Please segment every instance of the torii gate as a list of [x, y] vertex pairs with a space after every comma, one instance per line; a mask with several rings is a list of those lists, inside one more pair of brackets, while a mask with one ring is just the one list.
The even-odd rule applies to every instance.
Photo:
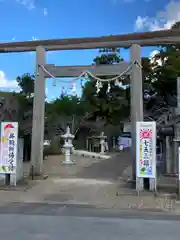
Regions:
[[[89, 66], [69, 66], [64, 67], [60, 66], [55, 66], [51, 64], [46, 65], [45, 57], [47, 52], [43, 46], [38, 46], [36, 49], [36, 79], [35, 84], [34, 95], [33, 122], [32, 137], [31, 160], [33, 165], [35, 169], [36, 174], [42, 174], [43, 170], [43, 153], [44, 131], [44, 123], [45, 91], [45, 79], [52, 77], [43, 70], [42, 66], [55, 77], [77, 77], [81, 74], [86, 70], [97, 76], [115, 76], [120, 74], [124, 72], [128, 67], [132, 63], [124, 62], [115, 65]], [[134, 160], [135, 163], [136, 154], [136, 121], [143, 121], [143, 112], [142, 89], [142, 75], [141, 62], [140, 45], [134, 44], [130, 47], [131, 51], [131, 62], [135, 64], [132, 64], [131, 70], [125, 74], [131, 75], [131, 105], [132, 127], [132, 144]]]
[[31, 161], [36, 174], [41, 175], [43, 172], [43, 154], [44, 132], [44, 119], [45, 97], [45, 78], [49, 77], [51, 76], [45, 74], [44, 70], [39, 66], [43, 66], [56, 77], [75, 77], [80, 75], [83, 71], [88, 70], [92, 72], [93, 74], [98, 76], [105, 75], [117, 75], [124, 71], [129, 65], [128, 63], [122, 63], [110, 66], [88, 66], [72, 67], [74, 66], [66, 67], [55, 67], [51, 65], [46, 65], [46, 51], [51, 50], [72, 50], [106, 48], [124, 47], [129, 48], [130, 46], [131, 63], [140, 63], [138, 64], [132, 64], [131, 74], [131, 78], [130, 82], [131, 86], [131, 111], [132, 133], [132, 155], [134, 167], [133, 168], [135, 171], [136, 157], [136, 122], [143, 121], [143, 110], [142, 87], [142, 76], [140, 46], [152, 46], [173, 44], [179, 42], [180, 30], [165, 30], [163, 31], [138, 33], [100, 37], [87, 38], [65, 39], [44, 40], [20, 42], [0, 43], [0, 53], [15, 52], [21, 52], [36, 51], [36, 76], [34, 93], [33, 116], [32, 138], [31, 155]]

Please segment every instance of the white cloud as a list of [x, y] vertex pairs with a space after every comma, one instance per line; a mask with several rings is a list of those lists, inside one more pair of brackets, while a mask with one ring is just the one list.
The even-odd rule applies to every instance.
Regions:
[[148, 17], [144, 17], [138, 16], [136, 20], [136, 28], [139, 29], [143, 29], [147, 23], [148, 19]]
[[35, 8], [35, 0], [16, 0], [16, 2], [22, 5], [28, 9], [29, 10], [31, 10]]
[[159, 66], [163, 65], [162, 64], [162, 61], [161, 60], [156, 58], [156, 55], [160, 53], [158, 50], [153, 50], [150, 54], [150, 59], [151, 63], [154, 63], [158, 65]]
[[153, 17], [152, 18], [147, 16], [138, 16], [136, 20], [136, 29], [140, 30], [145, 29], [149, 29], [147, 30], [153, 31], [167, 29], [171, 28], [171, 27], [175, 22], [180, 21], [180, 2], [179, 0], [177, 1], [172, 1], [167, 4], [164, 8], [164, 10], [159, 12]]
[[19, 88], [17, 83], [16, 80], [8, 80], [5, 74], [1, 69], [0, 71], [0, 88], [7, 91], [19, 91]]
[[[153, 50], [150, 54], [149, 58], [150, 58], [151, 63], [156, 65], [157, 66], [162, 66], [163, 64], [162, 60], [160, 59], [157, 58], [159, 57], [155, 55], [157, 55], [161, 52], [158, 50]], [[163, 60], [163, 61], [167, 61], [168, 57], [165, 57]]]
[[150, 58], [152, 59], [153, 58], [158, 54], [160, 53], [159, 50], [153, 50], [150, 54]]
[[47, 8], [44, 8], [43, 11], [44, 16], [47, 16], [48, 15], [48, 11]]

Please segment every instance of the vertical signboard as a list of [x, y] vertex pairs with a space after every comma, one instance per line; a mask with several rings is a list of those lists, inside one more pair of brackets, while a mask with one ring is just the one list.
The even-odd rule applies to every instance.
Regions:
[[16, 122], [2, 122], [1, 125], [1, 134], [0, 153], [0, 173], [3, 174], [15, 174], [16, 172], [17, 155], [17, 151], [18, 131], [18, 123]]
[[156, 178], [156, 123], [154, 122], [137, 122], [136, 125], [136, 173], [137, 177], [142, 178]]

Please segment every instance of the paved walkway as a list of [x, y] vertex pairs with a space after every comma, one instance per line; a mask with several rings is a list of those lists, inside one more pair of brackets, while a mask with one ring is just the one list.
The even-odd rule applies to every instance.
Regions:
[[113, 156], [108, 160], [73, 156], [73, 157], [77, 165], [69, 166], [61, 165], [61, 161], [63, 161], [64, 156], [52, 156], [44, 161], [44, 172], [48, 174], [49, 177], [45, 180], [29, 180], [29, 184], [30, 188], [26, 191], [23, 191], [23, 188], [16, 191], [1, 191], [0, 196], [0, 204], [5, 205], [12, 202], [37, 203], [62, 204], [67, 205], [73, 204], [94, 206], [102, 208], [138, 209], [143, 209], [157, 211], [175, 211], [180, 213], [178, 205], [175, 205], [175, 200], [168, 200], [163, 197], [155, 197], [150, 193], [143, 193], [139, 196], [137, 196], [135, 191], [125, 186], [122, 177], [125, 171], [131, 163], [128, 152], [123, 152]]

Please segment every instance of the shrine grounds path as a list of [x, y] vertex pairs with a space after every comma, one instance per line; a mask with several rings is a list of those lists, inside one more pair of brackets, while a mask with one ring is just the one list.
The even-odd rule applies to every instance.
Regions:
[[[135, 210], [148, 212], [180, 214], [180, 203], [163, 192], [157, 196], [155, 196], [149, 192], [141, 193], [138, 197], [135, 190], [131, 188], [126, 182], [131, 177], [131, 161], [129, 151], [118, 153], [111, 153], [111, 159], [98, 159], [94, 158], [73, 156], [73, 160], [77, 163], [72, 166], [66, 166], [61, 164], [64, 158], [64, 155], [56, 156], [49, 156], [47, 160], [44, 160], [44, 172], [48, 174], [48, 178], [44, 180], [39, 179], [33, 180], [29, 179], [16, 187], [16, 189], [8, 189], [1, 187], [0, 194], [0, 212], [13, 212], [17, 213], [22, 211], [27, 212], [31, 211], [35, 212], [44, 211], [45, 205], [52, 206], [47, 209], [55, 207], [55, 208], [64, 206], [66, 208], [71, 206], [78, 207], [82, 207], [86, 209], [90, 208], [116, 210], [129, 210], [133, 211]], [[30, 164], [24, 164], [24, 173], [27, 177], [30, 168]], [[174, 179], [168, 182], [170, 189], [174, 189], [175, 185]], [[161, 177], [159, 182], [167, 184], [167, 180]]]

